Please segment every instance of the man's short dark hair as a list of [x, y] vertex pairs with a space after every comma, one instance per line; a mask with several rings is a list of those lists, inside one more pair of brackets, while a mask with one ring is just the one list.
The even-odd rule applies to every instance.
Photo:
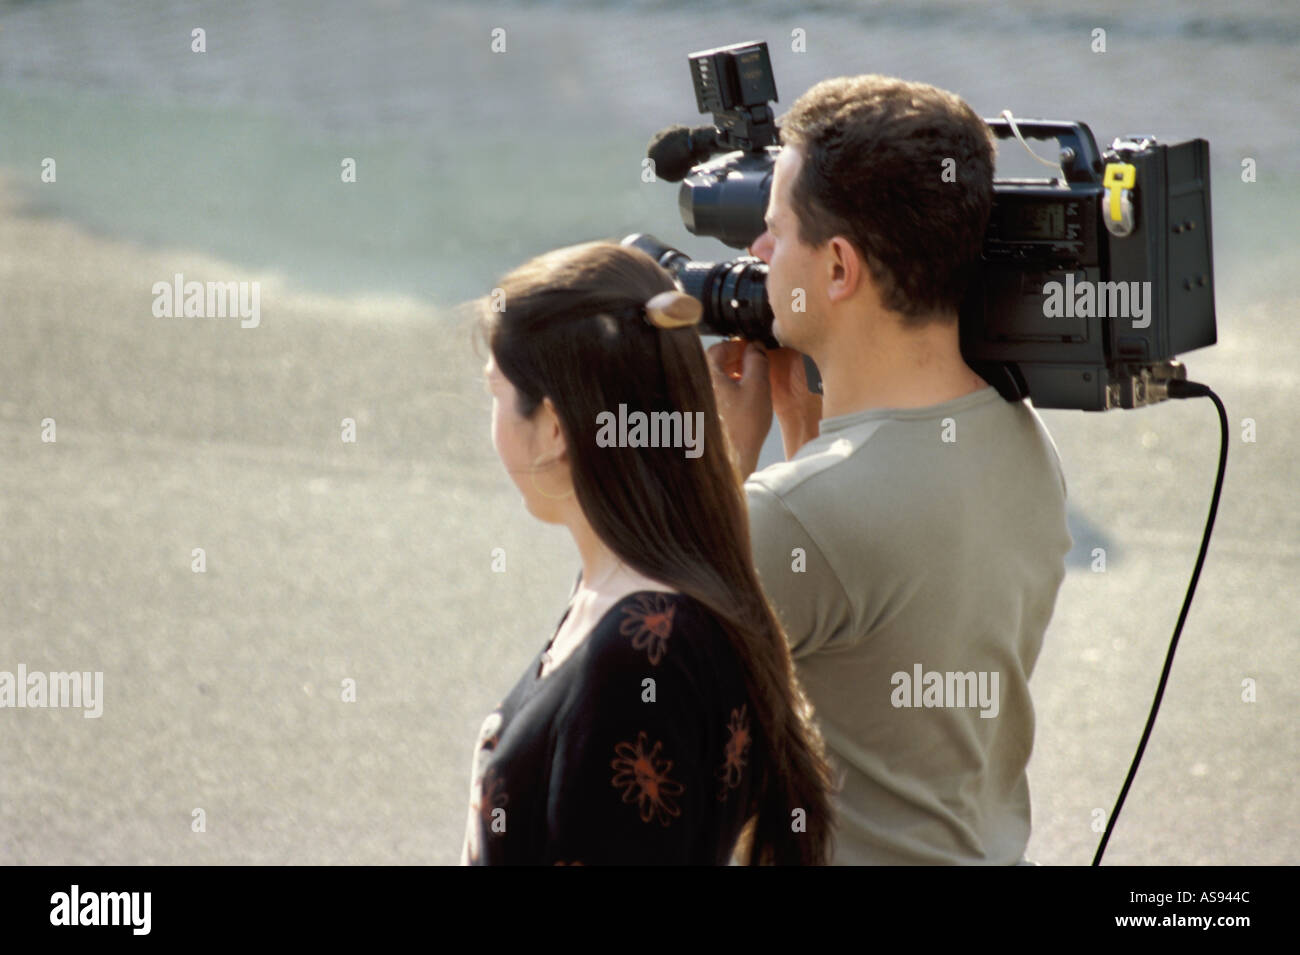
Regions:
[[992, 204], [995, 144], [987, 125], [959, 96], [932, 86], [878, 75], [864, 75], [823, 80], [803, 94], [779, 122], [783, 144], [798, 146], [804, 160], [790, 192], [802, 242], [818, 246], [837, 234], [850, 240], [864, 258], [888, 308], [919, 324], [934, 313], [958, 309], [980, 254]]

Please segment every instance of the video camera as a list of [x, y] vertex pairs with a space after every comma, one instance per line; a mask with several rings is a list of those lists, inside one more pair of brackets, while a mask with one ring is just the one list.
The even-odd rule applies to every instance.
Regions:
[[[1140, 407], [1165, 400], [1169, 381], [1187, 376], [1176, 354], [1216, 343], [1208, 143], [1201, 138], [1170, 146], [1145, 136], [1117, 139], [1101, 154], [1089, 128], [1081, 122], [1017, 120], [1007, 111], [1001, 119], [985, 119], [996, 137], [1058, 141], [1061, 176], [1048, 179], [996, 178], [993, 206], [978, 270], [958, 315], [962, 351], [965, 361], [1009, 401], [1030, 397], [1036, 407], [1100, 410]], [[689, 129], [678, 125], [655, 134], [648, 151], [658, 177], [681, 182], [678, 208], [688, 231], [743, 249], [761, 234], [779, 138], [771, 105], [778, 98], [765, 42], [736, 44], [688, 55], [699, 111], [712, 113], [714, 125]], [[766, 290], [767, 265], [748, 255], [720, 263], [700, 262], [646, 234], [633, 234], [622, 241], [649, 253], [704, 305], [702, 327], [708, 333], [752, 339], [777, 348]], [[806, 358], [810, 387], [821, 390], [815, 367]]]

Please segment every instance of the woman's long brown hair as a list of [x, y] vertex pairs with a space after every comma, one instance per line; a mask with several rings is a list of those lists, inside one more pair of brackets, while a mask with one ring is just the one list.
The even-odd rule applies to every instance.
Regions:
[[[832, 844], [831, 770], [809, 703], [797, 679], [782, 626], [761, 587], [753, 561], [743, 482], [717, 413], [707, 360], [695, 328], [659, 329], [646, 322], [641, 306], [657, 293], [676, 288], [671, 277], [646, 253], [610, 242], [590, 242], [542, 254], [508, 273], [480, 307], [478, 330], [485, 335], [497, 366], [518, 392], [519, 414], [531, 418], [545, 396], [551, 399], [563, 428], [576, 497], [595, 533], [626, 565], [699, 601], [718, 619], [745, 665], [746, 681], [761, 728], [753, 743], [764, 750], [764, 772], [735, 851], [746, 864], [827, 864]], [[702, 454], [690, 459], [681, 447], [598, 447], [597, 418], [602, 411], [617, 413], [621, 403], [631, 411], [703, 412]], [[803, 810], [803, 831], [796, 831], [797, 810]]]

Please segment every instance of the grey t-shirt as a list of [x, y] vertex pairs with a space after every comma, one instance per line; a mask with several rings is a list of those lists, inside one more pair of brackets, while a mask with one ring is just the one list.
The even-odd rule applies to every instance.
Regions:
[[916, 409], [876, 409], [822, 420], [819, 434], [792, 458], [757, 471], [745, 482], [755, 559], [762, 583], [787, 631], [796, 668], [813, 705], [842, 789], [835, 800], [839, 815], [834, 864], [1013, 864], [1021, 860], [1031, 829], [1026, 766], [1033, 744], [1034, 714], [1027, 684], [1039, 653], [1072, 543], [1065, 519], [1066, 488], [1055, 446], [1035, 411], [1024, 402], [1009, 403], [990, 387], [947, 402]]

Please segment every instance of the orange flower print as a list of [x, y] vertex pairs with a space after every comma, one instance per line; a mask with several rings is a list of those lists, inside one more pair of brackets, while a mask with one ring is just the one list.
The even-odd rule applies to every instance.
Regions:
[[676, 607], [668, 595], [660, 593], [637, 595], [635, 607], [624, 609], [625, 618], [620, 627], [620, 634], [631, 636], [633, 649], [647, 649], [651, 665], [658, 665], [666, 651]]
[[739, 786], [746, 763], [746, 756], [752, 741], [746, 703], [739, 710], [733, 709], [728, 726], [730, 736], [726, 744], [724, 762], [716, 774], [721, 781], [718, 798], [721, 801], [726, 801], [730, 790]]
[[611, 782], [614, 787], [623, 789], [623, 802], [637, 801], [642, 821], [648, 823], [654, 817], [666, 828], [681, 813], [674, 799], [684, 793], [684, 786], [668, 777], [673, 762], [659, 757], [662, 743], [657, 741], [647, 753], [648, 741], [646, 731], [640, 731], [636, 743], [620, 742], [615, 747], [617, 758], [610, 763], [615, 772]]

